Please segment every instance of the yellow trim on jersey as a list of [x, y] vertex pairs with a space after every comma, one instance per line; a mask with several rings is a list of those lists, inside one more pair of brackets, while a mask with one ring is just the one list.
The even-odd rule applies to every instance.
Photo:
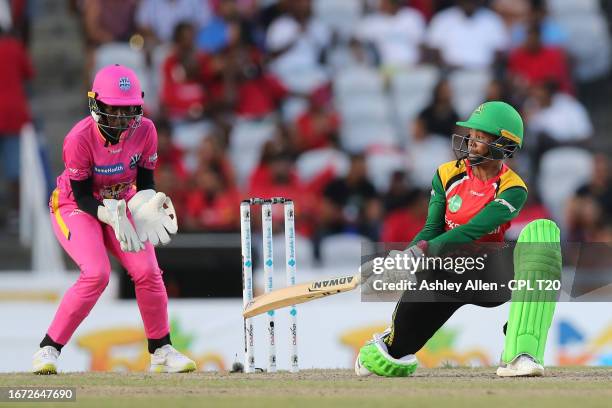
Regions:
[[508, 168], [506, 172], [501, 175], [499, 183], [500, 183], [497, 193], [498, 195], [507, 190], [514, 187], [519, 187], [523, 188], [527, 191], [527, 186], [519, 175], [512, 170], [513, 169]]
[[70, 238], [70, 232], [59, 210], [59, 193], [60, 193], [59, 189], [55, 189], [52, 194], [51, 205], [52, 203], [52, 211], [54, 214], [56, 222], [62, 233], [68, 241]]
[[466, 172], [465, 162], [461, 159], [459, 167], [456, 166], [456, 160], [442, 164], [438, 168], [438, 174], [440, 178], [442, 186], [446, 192], [448, 182], [455, 176], [461, 173]]

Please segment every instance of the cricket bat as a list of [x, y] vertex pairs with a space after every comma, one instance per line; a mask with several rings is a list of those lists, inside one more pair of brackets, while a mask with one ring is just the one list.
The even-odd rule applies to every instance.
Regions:
[[265, 294], [256, 297], [249, 301], [245, 307], [243, 314], [244, 318], [249, 318], [266, 312], [284, 307], [307, 302], [324, 297], [353, 290], [359, 286], [361, 278], [360, 272], [356, 275], [331, 278], [291, 286], [275, 290]]

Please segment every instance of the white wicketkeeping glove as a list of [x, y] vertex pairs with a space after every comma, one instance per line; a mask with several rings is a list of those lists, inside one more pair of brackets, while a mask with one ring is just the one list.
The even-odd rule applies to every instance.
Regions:
[[137, 234], [129, 220], [126, 213], [126, 205], [125, 200], [103, 199], [103, 206], [98, 206], [98, 210], [97, 214], [99, 220], [111, 226], [115, 232], [115, 236], [119, 243], [122, 251], [127, 252], [137, 252], [145, 248], [139, 239]]
[[138, 191], [129, 201], [128, 206], [133, 217], [139, 239], [143, 242], [149, 241], [155, 246], [160, 243], [165, 244], [170, 243], [170, 238], [169, 234], [176, 234], [178, 230], [177, 217], [171, 199], [162, 192], [156, 192], [151, 189]]

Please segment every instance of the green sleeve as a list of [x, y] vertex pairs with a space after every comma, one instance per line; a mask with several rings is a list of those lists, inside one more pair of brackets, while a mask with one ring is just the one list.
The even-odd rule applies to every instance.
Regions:
[[430, 245], [440, 248], [443, 244], [452, 243], [457, 244], [468, 243], [476, 240], [516, 217], [522, 208], [527, 198], [527, 191], [521, 187], [512, 187], [498, 195], [496, 199], [490, 202], [467, 223], [447, 231], [433, 239], [429, 241]]
[[444, 233], [444, 219], [446, 203], [446, 196], [438, 172], [436, 172], [432, 181], [431, 197], [429, 202], [428, 213], [425, 226], [423, 228], [416, 236], [413, 240], [411, 244], [412, 245], [422, 240], [428, 241]]

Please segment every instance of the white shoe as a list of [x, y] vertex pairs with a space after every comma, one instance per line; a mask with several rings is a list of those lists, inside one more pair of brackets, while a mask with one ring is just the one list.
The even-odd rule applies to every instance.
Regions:
[[151, 356], [151, 362], [150, 371], [160, 373], [178, 373], [191, 372], [196, 370], [195, 362], [190, 359], [178, 351], [173, 347], [171, 345], [167, 344], [155, 350], [155, 351]]
[[52, 346], [45, 346], [35, 353], [33, 357], [33, 368], [32, 372], [36, 374], [57, 374], [57, 360], [60, 354], [58, 350]]
[[538, 376], [543, 376], [544, 372], [544, 367], [536, 362], [532, 357], [526, 354], [522, 354], [516, 358], [510, 363], [501, 365], [497, 370], [497, 375], [501, 377], [514, 377], [523, 376], [527, 377]]
[[368, 377], [372, 375], [372, 374], [375, 374], [369, 370], [363, 366], [362, 366], [360, 361], [359, 360], [359, 355], [355, 360], [355, 374], [360, 377]]

